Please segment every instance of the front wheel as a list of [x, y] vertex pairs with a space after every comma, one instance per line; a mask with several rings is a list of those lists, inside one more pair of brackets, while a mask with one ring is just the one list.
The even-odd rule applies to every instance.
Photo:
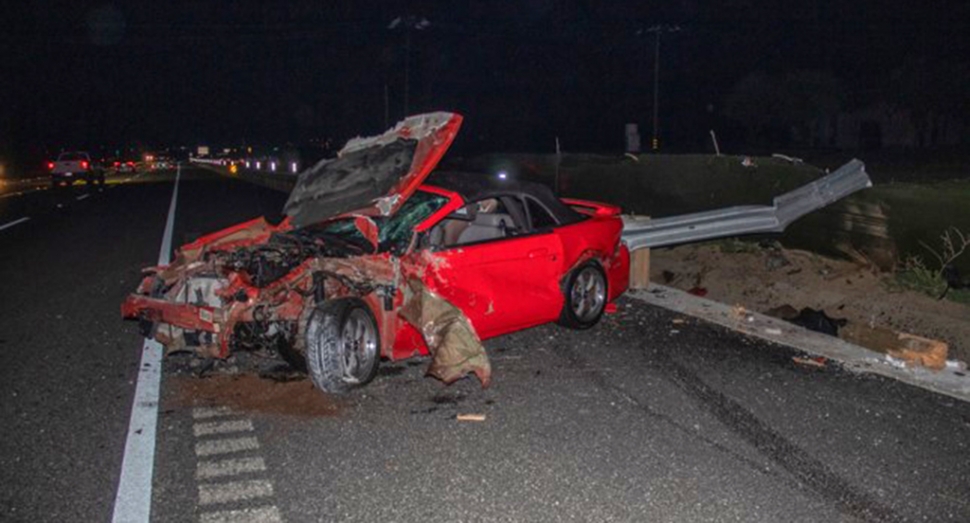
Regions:
[[570, 274], [564, 289], [564, 305], [560, 315], [559, 324], [574, 329], [587, 329], [593, 326], [600, 320], [605, 308], [607, 297], [607, 283], [605, 274], [601, 266], [595, 261], [589, 261], [579, 266]]
[[313, 383], [324, 392], [340, 394], [364, 385], [373, 379], [377, 371], [380, 355], [380, 339], [376, 321], [370, 309], [362, 300], [355, 298], [344, 298], [324, 302], [317, 307], [310, 316], [306, 328], [306, 354], [308, 370]]

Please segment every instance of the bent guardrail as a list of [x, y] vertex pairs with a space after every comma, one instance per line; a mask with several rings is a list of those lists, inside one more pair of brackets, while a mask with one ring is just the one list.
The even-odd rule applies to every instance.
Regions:
[[737, 206], [714, 210], [654, 219], [624, 217], [623, 240], [631, 251], [644, 248], [665, 246], [746, 234], [781, 232], [793, 221], [815, 210], [822, 208], [857, 191], [872, 186], [863, 162], [855, 158], [835, 171], [816, 181], [774, 198], [772, 206]]

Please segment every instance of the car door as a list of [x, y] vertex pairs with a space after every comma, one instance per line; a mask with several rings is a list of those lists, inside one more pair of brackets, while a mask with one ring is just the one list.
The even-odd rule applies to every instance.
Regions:
[[[500, 205], [478, 213], [469, 223], [459, 239], [443, 246], [430, 255], [431, 261], [425, 273], [426, 285], [463, 311], [471, 321], [480, 337], [485, 338], [553, 320], [558, 317], [563, 301], [558, 279], [562, 272], [562, 245], [558, 236], [551, 231], [532, 231], [528, 224], [522, 222], [522, 215], [517, 219]], [[490, 222], [496, 224], [501, 234], [467, 234], [477, 221], [484, 230]], [[487, 202], [474, 202], [471, 206], [484, 206]], [[500, 225], [508, 219], [504, 229]]]

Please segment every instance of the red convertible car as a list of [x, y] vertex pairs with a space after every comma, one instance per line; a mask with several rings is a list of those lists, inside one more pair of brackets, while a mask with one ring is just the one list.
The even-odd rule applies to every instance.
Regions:
[[629, 252], [621, 240], [622, 224], [617, 206], [557, 198], [545, 186], [468, 174], [431, 172], [455, 137], [463, 118], [456, 114], [439, 112], [409, 117], [382, 135], [351, 140], [336, 158], [323, 161], [300, 175], [285, 207], [286, 219], [274, 227], [261, 217], [209, 235], [181, 247], [171, 265], [149, 268], [139, 289], [122, 304], [123, 317], [139, 320], [144, 332], [173, 351], [193, 350], [203, 357], [225, 358], [237, 350], [272, 349], [296, 366], [303, 366], [320, 390], [339, 393], [372, 380], [382, 357], [391, 360], [431, 354], [429, 373], [448, 383], [473, 371], [486, 386], [492, 372], [480, 340], [554, 321], [579, 330], [595, 325], [609, 303], [625, 291], [628, 283]]

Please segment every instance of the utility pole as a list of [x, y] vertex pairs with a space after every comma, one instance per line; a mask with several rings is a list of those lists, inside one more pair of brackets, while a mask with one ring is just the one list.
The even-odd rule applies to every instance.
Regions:
[[423, 30], [429, 27], [431, 24], [426, 18], [407, 14], [409, 15], [400, 16], [391, 21], [386, 29], [393, 30], [399, 28], [403, 28], [405, 35], [405, 74], [403, 91], [404, 95], [404, 117], [410, 116], [409, 99], [409, 76], [411, 45], [411, 34], [412, 30]]
[[387, 81], [385, 79], [384, 86], [384, 129], [387, 129], [389, 126], [390, 110], [389, 112], [389, 90]]
[[651, 143], [651, 149], [655, 151], [659, 150], [659, 82], [660, 60], [660, 52], [661, 34], [677, 32], [681, 30], [680, 26], [674, 25], [658, 24], [644, 30], [642, 29], [637, 33], [653, 33], [655, 38], [654, 75], [653, 98], [653, 133]]

